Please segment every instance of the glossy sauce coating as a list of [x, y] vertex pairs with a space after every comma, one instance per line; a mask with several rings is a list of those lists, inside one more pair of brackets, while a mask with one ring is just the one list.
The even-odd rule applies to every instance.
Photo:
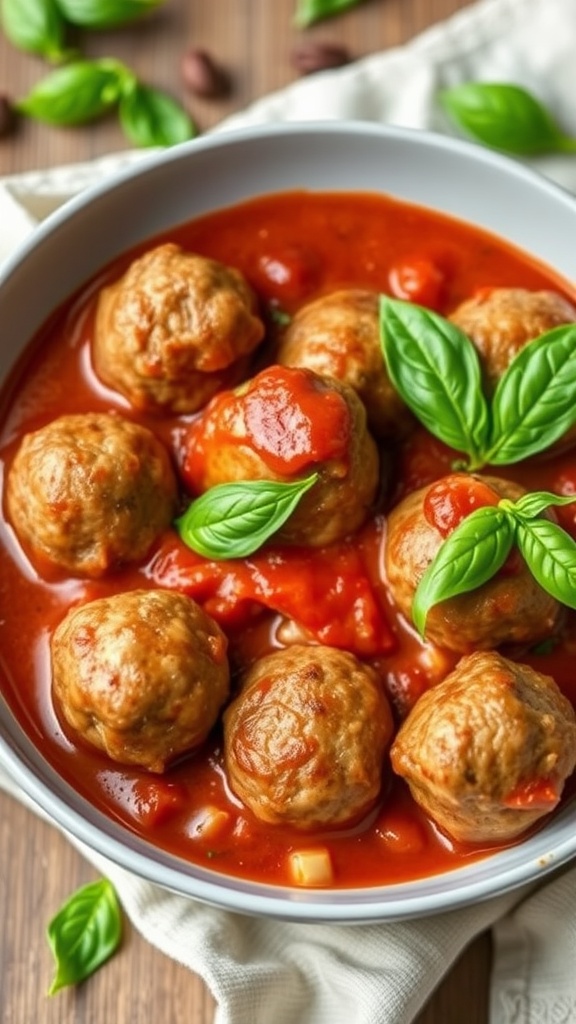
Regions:
[[[180, 763], [159, 780], [137, 770], [124, 769], [74, 741], [52, 708], [48, 663], [48, 638], [72, 604], [139, 587], [174, 586], [198, 600], [228, 634], [233, 673], [284, 643], [315, 640], [351, 651], [377, 671], [399, 722], [421, 694], [455, 667], [455, 654], [421, 644], [393, 606], [384, 579], [382, 549], [387, 509], [405, 494], [450, 472], [454, 454], [420, 429], [387, 451], [392, 464], [374, 515], [356, 536], [320, 550], [270, 547], [244, 562], [210, 562], [185, 549], [172, 530], [167, 530], [146, 561], [94, 581], [70, 578], [44, 564], [29, 565], [5, 519], [1, 524], [0, 579], [0, 637], [2, 688], [18, 719], [56, 768], [95, 804], [153, 842], [198, 863], [231, 874], [276, 883], [287, 883], [286, 850], [303, 842], [297, 829], [260, 824], [230, 793], [223, 773], [220, 732], [217, 728], [201, 752]], [[273, 360], [279, 314], [293, 314], [306, 302], [339, 288], [368, 288], [427, 302], [445, 315], [481, 287], [553, 288], [574, 299], [563, 283], [528, 258], [472, 228], [383, 197], [292, 194], [258, 199], [181, 227], [165, 239], [239, 269], [255, 289], [271, 339], [257, 355], [252, 373]], [[170, 448], [177, 468], [185, 458], [184, 444], [194, 418], [136, 413], [121, 396], [101, 385], [92, 371], [89, 352], [94, 326], [95, 288], [92, 283], [51, 319], [5, 390], [2, 399], [1, 452], [5, 467], [9, 466], [22, 435], [65, 413], [116, 410], [150, 428]], [[380, 803], [354, 828], [307, 834], [305, 844], [329, 847], [337, 886], [373, 885], [430, 875], [484, 854], [487, 848], [447, 840], [413, 803], [404, 784], [387, 772]], [[511, 468], [507, 475], [530, 488], [575, 493], [576, 459], [570, 452]], [[535, 652], [521, 652], [524, 661], [552, 675], [572, 702], [576, 697], [572, 668], [576, 644], [574, 615], [569, 615], [561, 643]], [[133, 252], [106, 270], [99, 284], [117, 278], [133, 257]], [[321, 447], [338, 435], [339, 409], [330, 410], [335, 420], [317, 441]], [[558, 510], [563, 525], [575, 532], [574, 509]], [[216, 829], [208, 827], [207, 808], [223, 810]], [[451, 516], [460, 514], [453, 501]]]

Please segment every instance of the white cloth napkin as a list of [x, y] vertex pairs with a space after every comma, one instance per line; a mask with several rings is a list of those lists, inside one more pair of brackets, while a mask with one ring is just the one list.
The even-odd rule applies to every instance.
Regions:
[[[495, 953], [490, 1002], [490, 1024], [567, 1024], [576, 1020], [576, 868], [569, 867], [550, 877], [535, 891], [520, 890], [477, 905], [419, 921], [351, 927], [294, 924], [247, 917], [205, 906], [142, 881], [81, 846], [82, 853], [116, 884], [131, 921], [150, 942], [203, 977], [217, 1001], [216, 1024], [410, 1024], [444, 974], [471, 939], [492, 925]], [[218, 126], [217, 130], [274, 120], [362, 119], [451, 132], [434, 100], [438, 88], [467, 80], [511, 81], [528, 87], [554, 110], [568, 133], [576, 134], [576, 0], [483, 0], [416, 38], [407, 46], [374, 55], [341, 69], [312, 76], [260, 101]], [[125, 153], [92, 163], [7, 178], [0, 182], [0, 260], [33, 230], [35, 223], [73, 194], [129, 162], [147, 158], [145, 153]], [[532, 160], [534, 167], [576, 192], [576, 156]], [[0, 785], [24, 799], [4, 774]]]

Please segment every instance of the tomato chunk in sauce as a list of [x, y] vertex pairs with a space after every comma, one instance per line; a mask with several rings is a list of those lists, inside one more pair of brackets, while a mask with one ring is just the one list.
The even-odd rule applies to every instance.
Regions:
[[[89, 801], [142, 837], [193, 862], [224, 873], [274, 884], [290, 884], [289, 854], [301, 848], [327, 849], [331, 864], [330, 884], [338, 887], [382, 885], [442, 872], [489, 853], [491, 846], [452, 841], [417, 807], [403, 781], [384, 764], [381, 797], [366, 818], [348, 827], [308, 831], [260, 822], [231, 791], [224, 770], [221, 727], [218, 723], [203, 746], [158, 777], [113, 762], [81, 741], [60, 718], [51, 696], [49, 643], [53, 631], [72, 605], [138, 588], [163, 587], [186, 593], [202, 605], [227, 634], [233, 678], [263, 655], [293, 643], [324, 644], [350, 652], [375, 670], [399, 724], [424, 692], [441, 681], [457, 664], [456, 653], [424, 643], [396, 608], [387, 588], [382, 553], [388, 508], [409, 492], [451, 474], [455, 454], [417, 426], [405, 437], [377, 440], [384, 471], [380, 492], [361, 530], [320, 548], [269, 544], [247, 559], [209, 560], [189, 550], [169, 527], [146, 558], [93, 579], [71, 576], [21, 550], [4, 504], [0, 558], [0, 684], [11, 709], [50, 763]], [[479, 290], [496, 288], [551, 289], [574, 301], [568, 285], [530, 257], [475, 228], [382, 195], [289, 193], [255, 199], [184, 225], [137, 251], [168, 241], [239, 270], [256, 293], [268, 336], [245, 365], [244, 380], [275, 365], [275, 351], [284, 324], [306, 303], [340, 289], [362, 289], [394, 295], [429, 306], [445, 315]], [[199, 414], [141, 413], [95, 376], [91, 356], [98, 288], [89, 281], [40, 331], [2, 393], [0, 428], [1, 457], [6, 475], [23, 436], [65, 414], [115, 411], [147, 427], [167, 446], [180, 477], [182, 506], [191, 498], [184, 467], [195, 455], [185, 446]], [[281, 376], [272, 370], [249, 408], [248, 427], [256, 447], [280, 470], [305, 464], [300, 442], [303, 435], [327, 460], [339, 456], [348, 427], [338, 395], [326, 399], [324, 420], [316, 421], [317, 395], [304, 389], [295, 408], [283, 390]], [[560, 638], [538, 648], [509, 654], [552, 676], [569, 700], [576, 700], [573, 661], [576, 650], [576, 622], [569, 612]], [[576, 488], [576, 454], [571, 449], [508, 468], [507, 475], [527, 488], [573, 494]], [[496, 501], [490, 488], [479, 481], [475, 497], [438, 486], [428, 499], [426, 515], [445, 533], [473, 508]], [[263, 420], [279, 415], [291, 418], [295, 429], [291, 449], [261, 430]], [[553, 805], [548, 787], [537, 784], [513, 795], [515, 803]], [[100, 284], [116, 280], [138, 253], [132, 251], [101, 272]], [[564, 527], [576, 537], [574, 506], [557, 513]]]

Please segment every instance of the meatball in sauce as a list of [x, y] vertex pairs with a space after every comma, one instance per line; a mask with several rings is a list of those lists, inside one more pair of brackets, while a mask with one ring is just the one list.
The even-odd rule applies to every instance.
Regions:
[[177, 757], [201, 745], [213, 727], [230, 690], [226, 639], [220, 628], [197, 603], [183, 595], [168, 591], [143, 590], [116, 594], [72, 608], [54, 632], [51, 646], [53, 691], [61, 716], [82, 740], [106, 752], [114, 761], [140, 766], [152, 772], [163, 772]]
[[552, 678], [488, 650], [463, 657], [446, 679], [421, 697], [398, 732], [391, 749], [392, 766], [407, 782], [416, 801], [450, 837], [467, 842], [502, 842], [512, 840], [554, 809], [560, 798], [566, 780], [576, 765], [576, 717], [573, 707], [562, 694]]
[[331, 376], [345, 383], [354, 389], [366, 407], [369, 427], [376, 438], [403, 436], [413, 424], [413, 417], [389, 380], [380, 346], [379, 309], [379, 293], [355, 289], [331, 293], [303, 306], [296, 314], [284, 332], [277, 350], [277, 360], [281, 365], [306, 367], [325, 376]]
[[576, 307], [562, 296], [552, 291], [530, 291], [519, 288], [496, 288], [482, 290], [462, 303], [450, 313], [450, 320], [472, 340], [479, 353], [488, 390], [493, 391], [500, 378], [512, 360], [527, 343], [555, 327], [576, 322]]
[[366, 521], [377, 493], [379, 481], [379, 460], [375, 443], [367, 428], [364, 407], [354, 391], [346, 385], [308, 370], [273, 365], [231, 392], [221, 392], [195, 421], [188, 435], [182, 470], [184, 479], [193, 493], [201, 493], [218, 484], [259, 479], [289, 482], [316, 471], [319, 480], [302, 498], [296, 510], [277, 535], [278, 540], [293, 544], [305, 544], [315, 547], [331, 543], [354, 532]]
[[147, 252], [132, 263], [121, 279], [101, 291], [98, 303], [93, 350], [93, 360], [97, 374], [105, 384], [123, 394], [136, 409], [155, 412], [191, 413], [200, 408], [221, 388], [235, 383], [246, 368], [246, 359], [263, 339], [264, 325], [258, 314], [257, 298], [239, 270], [202, 256], [184, 251], [175, 244], [167, 243]]
[[225, 767], [233, 790], [260, 820], [272, 823], [287, 823], [302, 829], [350, 823], [368, 812], [380, 794], [386, 752], [393, 733], [392, 715], [376, 674], [348, 653], [324, 646], [295, 645], [261, 658], [242, 680], [240, 693], [224, 714]]
[[151, 431], [118, 415], [98, 413], [62, 416], [23, 438], [8, 474], [7, 503], [13, 526], [20, 540], [35, 558], [78, 576], [99, 577], [122, 564], [139, 560], [146, 556], [156, 539], [169, 527], [176, 508], [177, 484], [168, 451]]
[[[425, 635], [428, 642], [462, 653], [493, 648], [506, 644], [535, 644], [554, 635], [562, 617], [560, 604], [539, 585], [520, 556], [514, 550], [502, 569], [482, 586], [434, 605], [427, 614]], [[411, 621], [412, 603], [419, 583], [449, 533], [475, 508], [497, 504], [501, 498], [517, 499], [526, 491], [519, 484], [497, 477], [454, 474], [412, 492], [392, 509], [388, 518], [384, 556], [386, 576], [394, 601], [407, 620]]]

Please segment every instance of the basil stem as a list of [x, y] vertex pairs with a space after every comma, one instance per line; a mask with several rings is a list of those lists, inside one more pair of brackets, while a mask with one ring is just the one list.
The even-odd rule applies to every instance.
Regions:
[[50, 996], [62, 988], [80, 982], [96, 971], [116, 950], [120, 944], [122, 932], [122, 917], [118, 899], [112, 885], [106, 878], [79, 888], [63, 905], [48, 925], [47, 934], [49, 944], [56, 962], [56, 973], [49, 990]]
[[175, 524], [180, 537], [187, 546], [208, 558], [221, 559], [246, 557], [262, 546], [288, 519], [305, 493], [313, 487], [318, 478], [318, 473], [313, 473], [305, 478], [291, 482], [279, 482], [263, 480], [242, 481], [218, 485], [212, 488], [191, 503], [184, 515], [177, 519]]
[[531, 492], [514, 501], [504, 498], [495, 506], [487, 506], [477, 509], [467, 516], [443, 542], [418, 584], [411, 609], [413, 622], [423, 637], [427, 615], [431, 607], [444, 600], [475, 589], [490, 580], [503, 565], [514, 543], [518, 546], [528, 568], [540, 586], [561, 603], [576, 609], [576, 543], [570, 535], [556, 524], [539, 516], [550, 506], [560, 506], [575, 502], [576, 495], [561, 496], [548, 492]]
[[380, 296], [380, 332], [382, 349], [390, 380], [411, 409], [429, 431], [449, 446], [469, 454], [472, 469], [481, 464], [483, 451], [488, 441], [489, 421], [487, 404], [481, 389], [481, 372], [477, 351], [464, 333], [444, 318], [416, 304]]
[[58, 5], [67, 21], [78, 26], [95, 29], [106, 28], [125, 24], [139, 18], [161, 5], [165, 0], [57, 0]]
[[486, 461], [496, 465], [505, 465], [517, 462], [544, 450], [561, 437], [576, 421], [576, 325], [555, 328], [542, 334], [519, 351], [498, 382], [492, 401], [492, 435], [490, 447], [486, 454]]
[[431, 607], [440, 602], [477, 588], [492, 578], [504, 563], [510, 552], [514, 537], [514, 530], [510, 517], [497, 506], [487, 506], [477, 509], [464, 519], [454, 531], [446, 538], [420, 581], [415, 593], [411, 610], [414, 623], [420, 634], [424, 635], [426, 617]]
[[41, 56], [49, 61], [57, 63], [67, 58], [69, 54], [64, 45], [65, 23], [58, 6], [54, 0], [0, 0], [0, 23], [7, 38], [18, 49]]
[[297, 0], [295, 16], [295, 23], [297, 27], [304, 28], [316, 22], [335, 15], [351, 7], [357, 6], [362, 0]]
[[133, 88], [125, 91], [120, 101], [119, 110], [120, 121], [125, 135], [133, 144], [141, 147], [162, 146], [170, 146], [191, 139], [197, 133], [194, 124], [182, 106], [161, 90], [136, 82]]
[[576, 139], [568, 136], [562, 131], [546, 108], [529, 91], [515, 84], [499, 83], [471, 82], [440, 92], [440, 102], [448, 114], [458, 127], [475, 140], [485, 145], [514, 155], [528, 156], [554, 152], [576, 152]]
[[26, 97], [16, 104], [18, 110], [24, 114], [50, 124], [63, 126], [80, 124], [100, 117], [117, 103], [129, 73], [119, 62], [107, 59], [94, 61], [80, 60], [63, 66], [52, 72], [37, 84]]

